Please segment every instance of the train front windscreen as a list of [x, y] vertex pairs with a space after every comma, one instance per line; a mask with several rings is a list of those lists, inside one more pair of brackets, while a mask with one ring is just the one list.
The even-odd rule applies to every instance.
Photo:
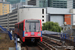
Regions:
[[25, 28], [26, 32], [39, 32], [40, 30], [40, 21], [38, 20], [26, 20], [25, 24]]

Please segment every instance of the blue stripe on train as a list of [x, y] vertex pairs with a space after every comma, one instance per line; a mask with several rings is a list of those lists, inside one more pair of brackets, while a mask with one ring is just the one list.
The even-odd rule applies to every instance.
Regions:
[[24, 36], [25, 30], [24, 32], [23, 30], [23, 38]]
[[42, 30], [41, 32], [41, 38], [42, 36]]

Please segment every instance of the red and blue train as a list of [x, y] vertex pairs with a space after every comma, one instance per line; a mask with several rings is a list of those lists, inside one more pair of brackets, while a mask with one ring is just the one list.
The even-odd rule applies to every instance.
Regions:
[[34, 41], [32, 40], [35, 39], [33, 40], [37, 42], [40, 41], [42, 42], [42, 24], [41, 20], [35, 19], [26, 19], [21, 22], [15, 24], [15, 29], [14, 33], [18, 35], [18, 36], [21, 40], [22, 42], [26, 42], [28, 40]]

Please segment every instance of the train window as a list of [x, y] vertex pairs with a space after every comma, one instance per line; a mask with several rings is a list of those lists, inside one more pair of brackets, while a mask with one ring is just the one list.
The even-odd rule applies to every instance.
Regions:
[[21, 29], [23, 32], [23, 23], [21, 23]]
[[23, 23], [20, 23], [19, 25], [19, 29], [23, 31]]
[[26, 20], [27, 23], [39, 23], [41, 21], [37, 20]]
[[18, 24], [14, 26], [16, 27], [14, 28], [18, 28]]
[[40, 23], [36, 23], [36, 32], [39, 31], [40, 31]]
[[26, 23], [25, 26], [25, 30], [28, 31], [29, 31], [29, 23]]
[[36, 23], [29, 23], [29, 31], [32, 32], [36, 32]]
[[19, 30], [20, 28], [20, 23], [19, 25]]
[[31, 20], [27, 20], [25, 24], [25, 30], [27, 30], [29, 32], [35, 32], [40, 31], [40, 21], [38, 20], [33, 20], [35, 21]]

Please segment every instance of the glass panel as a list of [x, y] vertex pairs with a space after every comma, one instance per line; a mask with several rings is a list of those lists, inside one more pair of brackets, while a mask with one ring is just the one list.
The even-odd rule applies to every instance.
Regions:
[[25, 23], [25, 30], [29, 32], [29, 23]]
[[36, 26], [36, 32], [39, 31], [40, 31], [40, 23], [36, 23], [37, 28]]
[[36, 32], [40, 31], [40, 22], [38, 19], [39, 22], [35, 21], [36, 22], [32, 21], [28, 22], [30, 21], [26, 21], [25, 26], [25, 30], [28, 32]]
[[35, 24], [37, 23], [30, 23], [29, 29], [30, 27], [29, 31], [32, 32], [36, 32], [36, 25]]

